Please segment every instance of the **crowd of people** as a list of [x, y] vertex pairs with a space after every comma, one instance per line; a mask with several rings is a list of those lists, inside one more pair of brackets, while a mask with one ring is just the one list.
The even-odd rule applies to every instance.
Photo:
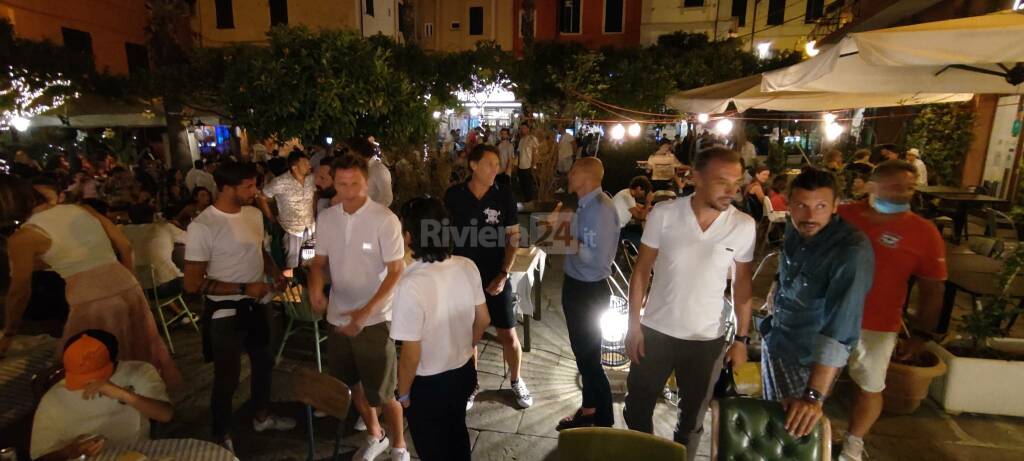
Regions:
[[[422, 460], [470, 460], [466, 415], [479, 391], [477, 346], [486, 328], [494, 327], [516, 406], [526, 409], [535, 403], [525, 380], [510, 276], [521, 237], [517, 202], [534, 201], [537, 139], [524, 123], [513, 140], [511, 130], [474, 129], [462, 147], [454, 131], [442, 147], [467, 168], [440, 197], [414, 197], [397, 206], [388, 169], [373, 138], [350, 138], [344, 152], [318, 147], [246, 161], [210, 158], [197, 161], [189, 172], [167, 171], [148, 157], [128, 169], [109, 156], [76, 168], [62, 155], [45, 170], [19, 154], [11, 174], [0, 176], [0, 206], [11, 269], [0, 355], [26, 319], [62, 316], [62, 357], [67, 376], [45, 396], [36, 415], [32, 439], [32, 458], [63, 459], [99, 453], [105, 444], [148, 437], [148, 420], [167, 421], [174, 415], [168, 396], [182, 380], [160, 337], [143, 289], [162, 298], [186, 293], [203, 298], [202, 317], [180, 316], [201, 326], [204, 359], [215, 364], [210, 404], [214, 439], [233, 452], [233, 399], [239, 383], [242, 353], [250, 356], [254, 431], [290, 430], [296, 421], [270, 412], [274, 294], [298, 283], [329, 326], [326, 344], [327, 371], [349, 386], [367, 438], [352, 459], [371, 460], [388, 451], [392, 460], [407, 460], [406, 423]], [[547, 222], [572, 220], [571, 253], [564, 258], [562, 307], [583, 390], [580, 408], [553, 424], [559, 429], [615, 424], [611, 390], [601, 363], [601, 315], [608, 306], [610, 268], [623, 239], [639, 248], [628, 291], [629, 316], [626, 350], [631, 362], [622, 419], [629, 428], [653, 433], [652, 414], [671, 373], [679, 388], [679, 414], [674, 437], [694, 459], [713, 387], [723, 365], [746, 363], [752, 327], [752, 279], [758, 224], [767, 206], [791, 214], [780, 248], [779, 270], [769, 302], [772, 315], [757, 327], [764, 339], [761, 360], [765, 398], [782, 402], [787, 412], [786, 429], [800, 437], [812, 431], [839, 372], [847, 366], [859, 389], [841, 460], [862, 460], [863, 439], [880, 413], [886, 366], [895, 347], [909, 277], [920, 280], [920, 316], [900, 354], [914, 355], [935, 326], [945, 272], [944, 243], [933, 225], [910, 211], [909, 203], [925, 171], [914, 148], [900, 161], [895, 146], [883, 146], [874, 165], [869, 151], [858, 151], [849, 165], [835, 152], [825, 153], [822, 168], [806, 167], [797, 175], [777, 174], [754, 164], [745, 145], [738, 151], [714, 144], [680, 160], [672, 141], [664, 140], [648, 161], [652, 176], [638, 176], [615, 195], [603, 191], [604, 165], [567, 131], [557, 140], [555, 168], [578, 203], [574, 214], [555, 209]], [[55, 311], [43, 286], [60, 282], [67, 308]], [[174, 244], [184, 244], [183, 271], [174, 261]], [[39, 271], [53, 271], [60, 277], [36, 280]], [[655, 206], [657, 191], [673, 191]], [[511, 189], [511, 176], [518, 176], [519, 194]], [[110, 411], [111, 400], [126, 404]]]

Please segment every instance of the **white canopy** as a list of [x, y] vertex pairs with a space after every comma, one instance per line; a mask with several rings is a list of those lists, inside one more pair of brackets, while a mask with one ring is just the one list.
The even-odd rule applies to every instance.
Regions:
[[962, 94], [903, 94], [796, 92], [780, 92], [766, 93], [761, 91], [762, 81], [762, 74], [761, 74], [677, 93], [669, 97], [665, 104], [681, 112], [714, 114], [726, 112], [731, 102], [739, 112], [743, 112], [749, 109], [760, 109], [784, 111], [823, 111], [867, 107], [883, 107], [945, 102], [957, 102], [969, 100], [974, 96], [970, 93]]
[[1024, 85], [1011, 85], [1002, 74], [1019, 62], [1024, 62], [1024, 15], [1006, 11], [993, 14], [850, 34], [834, 46], [811, 59], [783, 69], [765, 73], [761, 89], [767, 92], [792, 91], [858, 93], [874, 92], [901, 93], [967, 93], [1024, 94]]

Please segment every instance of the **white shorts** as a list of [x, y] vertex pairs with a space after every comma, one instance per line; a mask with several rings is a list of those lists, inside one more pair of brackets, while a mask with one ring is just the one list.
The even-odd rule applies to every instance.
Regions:
[[877, 393], [884, 390], [887, 370], [892, 354], [897, 344], [898, 332], [885, 332], [866, 330], [862, 330], [860, 338], [849, 358], [848, 365], [849, 374], [856, 384], [865, 392]]

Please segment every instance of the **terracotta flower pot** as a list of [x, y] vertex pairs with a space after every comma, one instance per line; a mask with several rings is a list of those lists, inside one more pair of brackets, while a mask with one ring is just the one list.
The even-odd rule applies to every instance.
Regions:
[[895, 414], [910, 414], [917, 410], [922, 400], [927, 396], [930, 384], [933, 379], [946, 373], [947, 369], [946, 365], [940, 358], [930, 351], [922, 351], [919, 361], [923, 366], [914, 366], [893, 362], [889, 363], [886, 379], [886, 386], [883, 392], [884, 411]]

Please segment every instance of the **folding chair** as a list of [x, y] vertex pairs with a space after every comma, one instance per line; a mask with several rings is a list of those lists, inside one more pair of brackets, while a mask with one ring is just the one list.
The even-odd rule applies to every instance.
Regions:
[[[158, 296], [155, 269], [151, 264], [147, 266], [141, 266], [136, 268], [136, 274], [148, 274], [149, 278], [149, 289], [151, 297], [151, 307], [155, 312], [171, 353], [174, 354], [175, 350], [172, 339], [169, 332], [169, 325], [187, 316], [191, 320], [191, 324], [198, 334], [200, 331], [196, 322], [196, 318], [183, 298], [183, 292], [179, 292], [167, 297], [161, 298]], [[164, 308], [176, 304], [181, 307], [182, 311], [169, 317], [165, 315]]]

